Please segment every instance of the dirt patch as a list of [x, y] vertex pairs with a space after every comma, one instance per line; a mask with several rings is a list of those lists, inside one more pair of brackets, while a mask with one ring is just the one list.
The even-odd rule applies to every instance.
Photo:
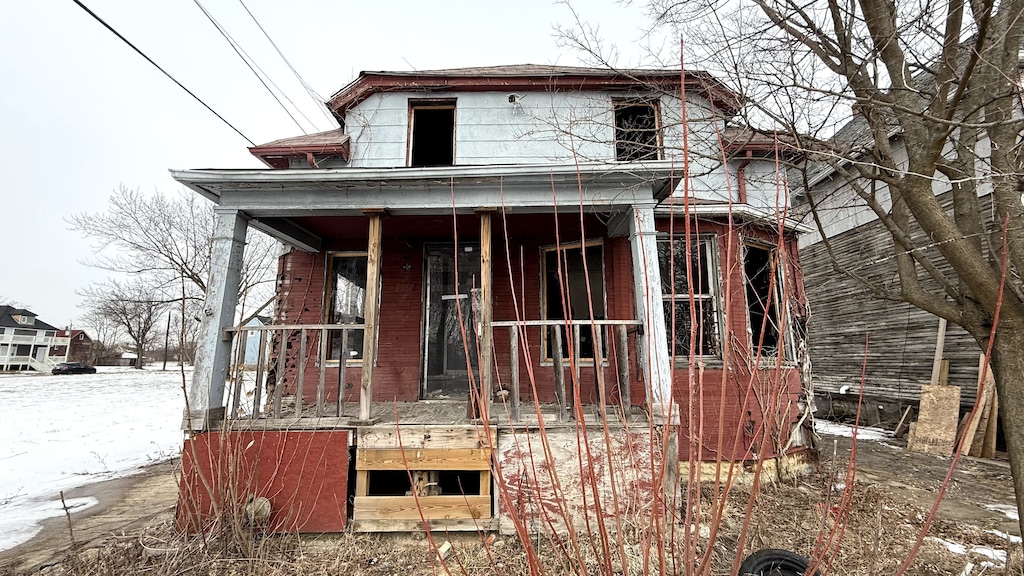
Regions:
[[[598, 526], [576, 535], [533, 534], [526, 543], [516, 537], [479, 534], [391, 535], [264, 536], [256, 534], [242, 543], [213, 535], [187, 539], [175, 533], [171, 523], [176, 488], [172, 464], [166, 464], [143, 475], [83, 489], [83, 494], [100, 497], [101, 506], [72, 517], [76, 539], [83, 544], [70, 553], [65, 519], [53, 519], [37, 539], [0, 555], [0, 574], [31, 572], [43, 565], [45, 574], [330, 574], [423, 576], [441, 574], [614, 574], [685, 573], [685, 564], [709, 563], [709, 574], [729, 574], [741, 542], [745, 554], [760, 548], [784, 548], [810, 556], [823, 549], [829, 575], [892, 575], [912, 551], [950, 463], [950, 458], [911, 453], [892, 441], [859, 441], [854, 485], [845, 486], [851, 439], [823, 436], [818, 473], [766, 486], [755, 494], [744, 488], [733, 489], [726, 499], [707, 482], [696, 492], [701, 520], [688, 525], [680, 521], [658, 530], [635, 523], [622, 534], [603, 532]], [[969, 574], [1021, 574], [1021, 546], [1009, 538], [1018, 535], [1017, 523], [999, 510], [1013, 508], [1013, 494], [1008, 465], [1004, 461], [964, 458], [954, 476], [947, 495], [908, 574], [961, 574], [969, 562], [975, 567]], [[442, 563], [435, 549], [447, 541], [452, 547]]]

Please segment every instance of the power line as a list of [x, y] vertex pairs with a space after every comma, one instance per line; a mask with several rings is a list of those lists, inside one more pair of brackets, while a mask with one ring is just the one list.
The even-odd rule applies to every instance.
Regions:
[[247, 141], [251, 146], [255, 146], [255, 143], [195, 94], [160, 66], [153, 60], [106, 22], [100, 17], [92, 11], [79, 0], [71, 0], [76, 4], [146, 60], [201, 104], [219, 119]]
[[[284, 104], [263, 78], [264, 75], [275, 87], [310, 124], [313, 124], [284, 93], [255, 62], [254, 60], [245, 53], [237, 43], [206, 9], [198, 0], [193, 1], [201, 10], [229, 44], [235, 52], [275, 100], [303, 133], [304, 134], [309, 134]], [[263, 76], [260, 75], [253, 66], [259, 69]]]
[[239, 0], [240, 3], [279, 55], [302, 85], [317, 107], [332, 125], [336, 125], [337, 121], [327, 108], [322, 99], [309, 85], [285, 56], [255, 16], [247, 6], [243, 0]]

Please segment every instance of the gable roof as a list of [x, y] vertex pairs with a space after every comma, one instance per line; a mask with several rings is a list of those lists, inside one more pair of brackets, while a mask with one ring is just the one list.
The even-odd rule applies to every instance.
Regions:
[[340, 157], [347, 162], [350, 154], [350, 141], [343, 128], [339, 128], [323, 132], [281, 139], [249, 148], [250, 153], [258, 158], [271, 168], [287, 168], [291, 157], [305, 157], [311, 168], [316, 168], [317, 157]]
[[[36, 314], [28, 310], [5, 305], [0, 305], [0, 327], [9, 327], [25, 329], [48, 330], [57, 330], [56, 328], [39, 320]], [[17, 315], [31, 316], [36, 319], [33, 324], [29, 325], [20, 323], [13, 318]]]
[[665, 89], [677, 89], [685, 75], [688, 90], [697, 91], [730, 116], [737, 111], [741, 102], [740, 97], [707, 72], [675, 69], [620, 69], [524, 64], [512, 65], [415, 71], [364, 71], [352, 82], [333, 95], [326, 104], [338, 118], [343, 118], [345, 111], [375, 93], [400, 90], [424, 92], [439, 91], [578, 91], [619, 90], [660, 88]]

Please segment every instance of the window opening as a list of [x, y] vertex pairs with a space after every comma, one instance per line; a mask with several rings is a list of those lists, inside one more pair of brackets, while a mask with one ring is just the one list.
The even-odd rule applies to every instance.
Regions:
[[410, 102], [410, 167], [447, 166], [454, 165], [455, 100], [450, 101], [418, 102]]
[[660, 158], [659, 133], [659, 117], [657, 103], [632, 100], [614, 100], [615, 144], [616, 161], [633, 161], [656, 160]]
[[[363, 324], [365, 317], [364, 311], [367, 276], [367, 253], [330, 254], [328, 258], [329, 281], [327, 303], [328, 301], [327, 324]], [[347, 342], [345, 342], [346, 360], [358, 360], [362, 358], [363, 330], [352, 329], [347, 332]], [[342, 354], [342, 330], [330, 330], [328, 334], [329, 360], [339, 360]]]
[[417, 470], [409, 471], [403, 470], [369, 470], [367, 474], [367, 496], [410, 496], [412, 491], [411, 475], [420, 490], [419, 496], [464, 495], [481, 495], [481, 474], [479, 470], [464, 471], [460, 470], [425, 471]]
[[787, 334], [784, 328], [785, 310], [782, 299], [783, 291], [781, 268], [776, 249], [746, 244], [744, 252], [744, 273], [748, 315], [751, 332], [752, 354], [767, 357], [777, 356], [785, 343]]
[[[543, 320], [590, 320], [591, 298], [595, 320], [606, 319], [605, 306], [603, 256], [603, 247], [600, 241], [584, 245], [556, 247], [544, 249], [542, 265], [543, 293]], [[580, 340], [578, 354], [581, 359], [594, 359], [594, 327], [588, 325], [579, 326]], [[562, 357], [568, 360], [571, 331], [563, 326], [562, 331]], [[546, 329], [543, 335], [545, 343], [545, 359], [549, 361], [553, 358], [550, 339]], [[588, 291], [587, 274], [589, 274], [589, 294]], [[606, 349], [602, 348], [602, 359]], [[586, 257], [586, 271], [583, 265]]]
[[[717, 293], [718, 278], [717, 253], [714, 235], [701, 235], [690, 238], [690, 253], [687, 253], [686, 238], [658, 238], [658, 248], [666, 328], [669, 335], [670, 352], [677, 357], [690, 357], [691, 333], [698, 339], [694, 344], [694, 353], [699, 356], [720, 356], [720, 314]], [[695, 330], [691, 330], [691, 288], [692, 292], [692, 303], [698, 325]], [[686, 274], [689, 267], [689, 282]]]

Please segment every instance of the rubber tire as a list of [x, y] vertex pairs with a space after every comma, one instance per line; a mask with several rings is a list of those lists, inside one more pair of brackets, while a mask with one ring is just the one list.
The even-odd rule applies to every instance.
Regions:
[[755, 552], [746, 557], [740, 567], [739, 572], [740, 576], [803, 576], [810, 565], [810, 561], [802, 555], [783, 549], [764, 549]]

